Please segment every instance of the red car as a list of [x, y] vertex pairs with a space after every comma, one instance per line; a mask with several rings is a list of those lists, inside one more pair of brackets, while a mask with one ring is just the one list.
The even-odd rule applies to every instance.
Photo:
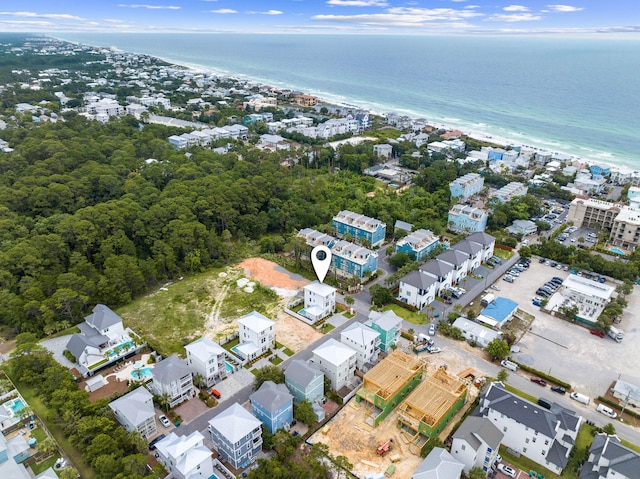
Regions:
[[603, 338], [605, 337], [605, 333], [601, 331], [596, 329], [591, 329], [590, 332], [591, 334], [597, 336], [601, 338]]
[[540, 378], [536, 377], [531, 377], [530, 380], [544, 387], [547, 385], [547, 382], [544, 380]]

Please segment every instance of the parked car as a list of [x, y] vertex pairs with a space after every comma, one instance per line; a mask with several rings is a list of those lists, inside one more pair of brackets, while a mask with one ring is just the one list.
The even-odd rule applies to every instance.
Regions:
[[547, 290], [539, 289], [536, 291], [536, 295], [543, 296], [541, 297], [547, 298], [551, 295]]
[[598, 404], [597, 409], [597, 411], [606, 416], [613, 419], [617, 417], [617, 414], [610, 407], [606, 406], [603, 404]]
[[503, 277], [503, 280], [507, 282], [512, 283], [516, 280], [515, 279], [514, 277], [510, 275], [507, 275]]
[[498, 470], [504, 474], [512, 478], [516, 478], [516, 470], [513, 468], [502, 463], [501, 462], [498, 466]]
[[564, 387], [560, 386], [551, 386], [551, 390], [556, 393], [564, 395], [566, 393], [566, 389]]
[[547, 384], [548, 383], [544, 380], [538, 377], [532, 377], [531, 376], [530, 381], [538, 384], [541, 386], [545, 387]]
[[491, 285], [490, 288], [497, 291], [500, 291], [500, 287], [496, 285]]
[[168, 428], [169, 427], [171, 426], [171, 423], [166, 416], [167, 415], [160, 415], [158, 418], [158, 419], [163, 426]]
[[434, 336], [435, 334], [435, 324], [431, 323], [429, 327], [429, 330], [428, 335], [430, 336]]
[[161, 434], [158, 436], [149, 443], [149, 449], [151, 450], [155, 450], [156, 448], [156, 444], [165, 438], [165, 434]]
[[605, 333], [600, 330], [596, 329], [591, 329], [590, 332], [593, 335], [603, 338], [606, 336]]
[[428, 351], [430, 354], [434, 354], [439, 353], [443, 350], [442, 349], [438, 347], [432, 347], [428, 349]]
[[216, 399], [220, 399], [221, 398], [221, 394], [218, 390], [214, 389], [212, 389], [211, 393]]

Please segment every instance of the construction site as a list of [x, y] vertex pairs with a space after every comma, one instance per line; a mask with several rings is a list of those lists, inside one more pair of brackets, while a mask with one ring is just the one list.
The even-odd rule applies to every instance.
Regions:
[[[383, 474], [387, 477], [409, 478], [423, 459], [419, 454], [430, 437], [437, 436], [443, 441], [466, 410], [464, 405], [469, 385], [469, 396], [475, 397], [478, 392], [469, 381], [450, 375], [443, 369], [430, 368], [425, 363], [406, 354], [395, 354], [397, 350], [366, 374], [375, 373], [363, 381], [363, 387], [355, 398], [348, 402], [337, 415], [310, 438], [310, 442], [327, 444], [334, 455], [345, 455], [354, 466], [353, 472], [360, 478], [370, 474]], [[406, 417], [418, 419], [418, 430], [402, 425], [399, 412], [402, 408]], [[430, 374], [412, 390], [408, 387], [413, 381], [412, 371], [420, 376]], [[419, 432], [422, 422], [431, 427], [432, 433], [429, 437]], [[404, 399], [397, 407], [379, 407], [392, 404], [398, 396]], [[414, 395], [425, 396], [422, 400], [415, 399], [407, 403]], [[374, 372], [386, 360], [385, 366]], [[385, 417], [379, 417], [386, 411]]]
[[425, 365], [422, 361], [399, 350], [395, 350], [364, 375], [362, 388], [357, 392], [356, 399], [365, 408], [369, 408], [370, 413], [366, 421], [368, 425], [377, 426], [396, 407], [398, 403], [420, 383]]

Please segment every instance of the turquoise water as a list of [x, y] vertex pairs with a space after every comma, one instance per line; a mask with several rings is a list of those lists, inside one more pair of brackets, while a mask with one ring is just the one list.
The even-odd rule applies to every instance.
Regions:
[[227, 372], [229, 372], [233, 370], [233, 366], [228, 362], [225, 362], [225, 368]]
[[608, 250], [614, 253], [622, 255], [626, 255], [626, 253], [620, 249], [615, 247], [611, 248]]
[[116, 356], [120, 352], [124, 349], [125, 349], [126, 347], [127, 351], [134, 347], [135, 346], [133, 342], [129, 341], [126, 342], [119, 346], [110, 350], [109, 352], [109, 356], [112, 357]]
[[640, 148], [640, 117], [635, 110], [640, 101], [640, 82], [636, 80], [640, 65], [640, 41], [586, 38], [442, 36], [344, 35], [172, 34], [102, 34], [73, 32], [58, 35], [68, 40], [103, 46], [115, 46], [123, 50], [153, 55], [172, 62], [255, 79], [270, 85], [302, 90], [330, 100], [360, 105], [379, 112], [393, 112], [512, 140], [520, 144], [537, 146], [594, 160], [640, 168], [637, 152]]
[[238, 346], [235, 346], [231, 348], [231, 351], [237, 354], [238, 354], [237, 347]]
[[304, 308], [302, 309], [297, 313], [300, 314], [302, 316], [306, 317], [306, 312]]
[[131, 376], [135, 379], [143, 379], [152, 378], [153, 376], [152, 372], [152, 368], [146, 367], [141, 369], [132, 371]]
[[16, 415], [26, 407], [24, 401], [20, 398], [13, 400], [11, 405], [10, 406], [11, 411]]

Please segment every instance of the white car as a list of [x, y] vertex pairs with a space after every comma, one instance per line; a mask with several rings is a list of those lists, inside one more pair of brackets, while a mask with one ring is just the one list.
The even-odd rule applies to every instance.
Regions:
[[495, 285], [491, 285], [490, 288], [497, 291], [500, 291], [500, 287], [499, 287]]
[[430, 354], [434, 354], [439, 353], [443, 350], [442, 349], [438, 347], [432, 347], [428, 349], [428, 351]]
[[516, 470], [511, 467], [506, 465], [502, 463], [500, 463], [497, 468], [500, 471], [504, 474], [512, 478], [516, 478]]
[[597, 411], [606, 416], [610, 418], [614, 419], [618, 416], [617, 415], [611, 408], [606, 406], [602, 404], [598, 404], [597, 409]]
[[158, 419], [163, 426], [168, 428], [169, 427], [171, 426], [171, 423], [165, 415], [160, 415]]
[[429, 333], [428, 331], [429, 336], [435, 336], [435, 324], [431, 323], [429, 327]]

